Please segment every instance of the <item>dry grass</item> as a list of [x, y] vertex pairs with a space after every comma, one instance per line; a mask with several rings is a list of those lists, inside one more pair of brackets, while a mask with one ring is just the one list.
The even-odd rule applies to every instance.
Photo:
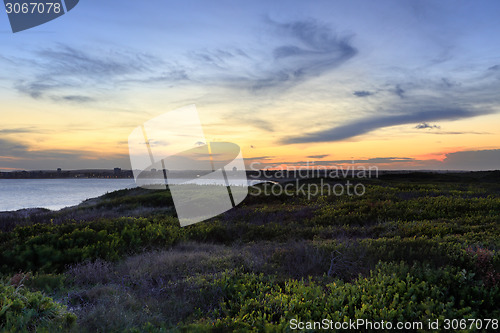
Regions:
[[176, 324], [182, 320], [186, 320], [195, 311], [212, 311], [218, 307], [223, 296], [219, 290], [203, 288], [201, 281], [210, 281], [226, 270], [233, 270], [269, 274], [277, 274], [284, 280], [290, 278], [306, 278], [310, 276], [325, 276], [331, 268], [331, 254], [315, 247], [311, 242], [301, 241], [291, 241], [286, 243], [261, 242], [252, 244], [227, 246], [221, 245], [189, 242], [176, 245], [171, 250], [149, 252], [129, 257], [118, 263], [111, 263], [100, 260], [73, 265], [66, 273], [73, 282], [73, 292], [68, 295], [68, 302], [71, 309], [78, 317], [81, 325], [96, 331], [123, 330], [132, 327], [140, 327], [147, 322]]

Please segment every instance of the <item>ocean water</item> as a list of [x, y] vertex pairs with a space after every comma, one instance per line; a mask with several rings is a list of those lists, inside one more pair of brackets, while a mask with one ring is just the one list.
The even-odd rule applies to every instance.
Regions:
[[[45, 208], [53, 210], [58, 210], [65, 207], [72, 206], [80, 204], [84, 200], [97, 197], [109, 192], [127, 188], [133, 188], [137, 186], [133, 179], [102, 179], [98, 178], [82, 179], [0, 179], [0, 211], [13, 211], [25, 208]], [[261, 180], [241, 180], [232, 185], [255, 185], [262, 182]], [[204, 181], [198, 180], [197, 184], [213, 184], [213, 181], [207, 180]], [[177, 182], [183, 182], [188, 181], [187, 179], [181, 179]]]
[[76, 205], [87, 199], [96, 197], [116, 190], [136, 187], [135, 183], [133, 179], [96, 179], [4, 179], [0, 180], [0, 211], [11, 211], [26, 208], [47, 208], [53, 210], [57, 210], [69, 206]]

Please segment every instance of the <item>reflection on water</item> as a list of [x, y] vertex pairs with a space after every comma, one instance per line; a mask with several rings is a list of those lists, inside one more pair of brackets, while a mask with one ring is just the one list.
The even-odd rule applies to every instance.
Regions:
[[[87, 199], [97, 197], [106, 193], [122, 189], [136, 187], [135, 182], [131, 179], [2, 179], [0, 182], [0, 211], [9, 211], [27, 208], [45, 208], [56, 210], [69, 206], [77, 205]], [[239, 186], [249, 185], [251, 186], [263, 182], [259, 180], [240, 180], [241, 184], [236, 182], [231, 185]], [[197, 184], [203, 185], [204, 184], [210, 185], [215, 183], [206, 180], [198, 180]], [[170, 182], [185, 183], [190, 179], [177, 179]]]
[[87, 199], [96, 197], [116, 190], [137, 187], [132, 179], [2, 179], [0, 182], [0, 211], [18, 210], [24, 208], [46, 208], [55, 210], [70, 206], [76, 205]]

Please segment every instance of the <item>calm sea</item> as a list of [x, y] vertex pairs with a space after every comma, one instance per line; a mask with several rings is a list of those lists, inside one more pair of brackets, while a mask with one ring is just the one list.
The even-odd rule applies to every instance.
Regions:
[[16, 210], [24, 208], [45, 208], [56, 210], [69, 206], [76, 205], [87, 199], [96, 197], [116, 190], [136, 187], [133, 179], [2, 179], [0, 182], [0, 211], [7, 211]]
[[[11, 211], [26, 208], [47, 208], [53, 210], [57, 210], [65, 207], [77, 205], [87, 199], [97, 197], [109, 192], [122, 189], [137, 187], [133, 179], [101, 179], [96, 178], [92, 179], [4, 179], [0, 180], [0, 211]], [[263, 182], [260, 180], [234, 180], [232, 185], [253, 185]], [[212, 181], [206, 179], [205, 184], [212, 184]], [[181, 183], [188, 179], [180, 179]], [[198, 184], [204, 181], [197, 180]]]

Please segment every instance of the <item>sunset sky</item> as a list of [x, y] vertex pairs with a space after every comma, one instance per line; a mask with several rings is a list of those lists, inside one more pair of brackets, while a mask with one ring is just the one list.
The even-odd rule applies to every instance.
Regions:
[[262, 167], [302, 165], [308, 161], [330, 166], [350, 164], [376, 165], [381, 169], [448, 169], [477, 170], [500, 169], [500, 1], [188, 1], [132, 0], [110, 1], [82, 0], [70, 13], [39, 27], [13, 34], [6, 13], [0, 15], [0, 170], [68, 169], [130, 167], [127, 136], [138, 126], [157, 115], [191, 104], [196, 104], [207, 140], [238, 143], [248, 164], [259, 161]]

